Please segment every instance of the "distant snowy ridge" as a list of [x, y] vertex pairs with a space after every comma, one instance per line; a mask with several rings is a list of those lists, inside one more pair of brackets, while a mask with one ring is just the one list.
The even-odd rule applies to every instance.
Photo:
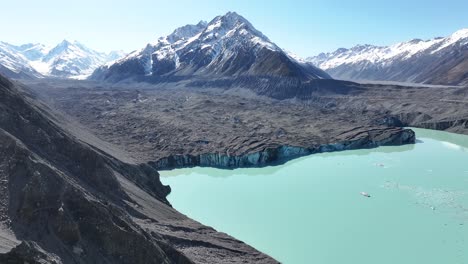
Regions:
[[39, 77], [42, 75], [37, 71], [30, 65], [27, 56], [26, 58], [27, 53], [23, 55], [16, 48], [20, 48], [9, 44], [5, 42], [0, 42], [0, 72], [7, 76], [11, 78], [30, 78]]
[[330, 53], [322, 53], [316, 56], [305, 59], [326, 71], [335, 78], [357, 80], [373, 80], [396, 81], [428, 83], [439, 84], [468, 84], [468, 28], [460, 30], [445, 38], [436, 38], [429, 40], [424, 40], [416, 39], [409, 41], [395, 44], [391, 46], [385, 47], [369, 45], [359, 45], [349, 49], [342, 48]]
[[299, 61], [290, 56], [254, 27], [248, 20], [234, 12], [229, 12], [222, 16], [218, 16], [209, 22], [202, 21], [194, 25], [186, 25], [175, 30], [170, 35], [158, 38], [155, 42], [147, 44], [144, 48], [133, 52], [121, 59], [97, 69], [93, 75], [92, 79], [109, 80], [116, 80], [141, 76], [228, 76], [233, 77], [241, 75], [262, 76], [284, 76], [304, 79], [315, 78], [330, 78], [330, 76], [306, 61]]
[[112, 60], [115, 60], [126, 55], [120, 51], [114, 51], [109, 53], [97, 52], [76, 41], [72, 42], [65, 40], [53, 48], [40, 44], [26, 44], [18, 46], [9, 44], [4, 42], [0, 42], [0, 66], [3, 66], [4, 73], [14, 78], [21, 78], [27, 76], [32, 78], [37, 77], [83, 78], [88, 76], [98, 67]]

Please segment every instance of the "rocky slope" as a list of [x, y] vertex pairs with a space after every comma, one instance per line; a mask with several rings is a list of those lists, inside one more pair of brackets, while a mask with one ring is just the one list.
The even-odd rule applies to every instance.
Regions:
[[119, 152], [112, 153], [112, 148], [75, 126], [70, 130], [66, 127], [71, 125], [32, 97], [31, 93], [6, 79], [0, 75], [0, 263], [7, 263], [165, 263], [276, 263], [271, 258], [228, 236], [191, 220], [172, 209], [165, 198], [171, 189], [161, 184], [158, 172], [148, 165], [139, 165]]
[[47, 47], [41, 44], [26, 44], [18, 46], [9, 44], [4, 42], [0, 42], [0, 73], [15, 79], [42, 77], [77, 78], [85, 78], [93, 72], [98, 67], [108, 62], [116, 60], [124, 56], [124, 52], [116, 51], [108, 53], [98, 52], [89, 48], [78, 42], [70, 42], [65, 40], [54, 47]]
[[330, 53], [322, 53], [314, 57], [311, 57], [306, 60], [326, 71], [334, 78], [350, 80], [364, 80], [387, 81], [410, 82], [432, 84], [455, 85], [468, 85], [468, 29], [462, 29], [445, 38], [437, 38], [430, 40], [415, 39], [407, 42], [398, 43], [388, 47], [383, 47], [368, 45], [359, 45], [349, 49], [342, 48]]
[[203, 21], [195, 25], [189, 25], [176, 29], [172, 34], [160, 38], [154, 43], [148, 44], [145, 48], [131, 53], [117, 62], [101, 67], [94, 72], [90, 79], [98, 80], [117, 81], [129, 78], [137, 78], [149, 75], [153, 79], [160, 77], [191, 77], [195, 76], [212, 78], [217, 77], [257, 76], [264, 77], [269, 76], [295, 78], [300, 80], [323, 79], [329, 79], [329, 75], [310, 64], [296, 60], [285, 52], [254, 27], [251, 23], [241, 16], [232, 11], [222, 16], [218, 16], [208, 23]]

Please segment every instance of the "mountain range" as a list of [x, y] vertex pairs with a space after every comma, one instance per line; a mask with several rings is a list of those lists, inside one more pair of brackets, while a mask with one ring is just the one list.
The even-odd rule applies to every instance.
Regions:
[[[427, 41], [415, 40], [387, 47], [365, 45], [304, 59], [280, 48], [242, 16], [229, 12], [210, 21], [184, 26], [127, 55], [117, 52], [103, 53], [92, 50], [77, 42], [64, 41], [54, 47], [37, 44], [13, 45], [0, 41], [0, 263], [61, 264], [101, 263], [105, 264], [158, 263], [170, 264], [233, 263], [275, 264], [279, 262], [245, 243], [189, 218], [176, 210], [167, 199], [172, 187], [162, 184], [158, 170], [198, 166], [228, 169], [277, 165], [291, 159], [310, 154], [416, 143], [416, 134], [408, 126], [468, 134], [468, 86], [452, 88], [385, 84], [361, 84], [337, 79], [389, 80], [449, 84], [466, 84], [466, 31], [462, 30], [449, 37]], [[163, 83], [116, 85], [107, 82], [136, 81], [163, 82]], [[280, 227], [267, 233], [266, 239], [277, 239]], [[69, 81], [65, 78], [88, 78], [103, 82]], [[279, 208], [278, 215], [292, 218], [296, 215]], [[261, 211], [252, 210], [244, 219], [248, 220]], [[313, 253], [306, 250], [302, 259], [307, 261]], [[193, 89], [197, 87], [220, 87], [220, 89]], [[411, 151], [412, 145], [396, 151]], [[226, 91], [222, 87], [244, 88]], [[4, 74], [12, 78], [33, 80], [9, 80]], [[286, 220], [286, 230], [292, 223]], [[254, 96], [247, 88], [261, 96]], [[335, 72], [338, 67], [349, 67]], [[179, 81], [175, 85], [166, 81]], [[461, 226], [460, 221], [451, 224]]]
[[429, 40], [414, 39], [410, 41], [399, 43], [389, 46], [358, 45], [349, 49], [341, 48], [333, 52], [320, 54], [305, 60], [324, 70], [336, 79], [357, 80], [391, 81], [449, 85], [468, 85], [468, 28], [460, 30], [445, 38], [440, 37]]
[[330, 76], [310, 63], [297, 60], [290, 56], [257, 29], [243, 17], [234, 12], [229, 12], [222, 16], [218, 16], [209, 22], [202, 21], [195, 25], [187, 25], [179, 28], [169, 35], [158, 39], [153, 43], [148, 44], [143, 48], [129, 54], [125, 57], [115, 62], [98, 68], [91, 78], [101, 80], [119, 80], [141, 76], [150, 76], [154, 77], [171, 76], [235, 77], [246, 76], [263, 76], [286, 77], [303, 80], [318, 79], [330, 79]]
[[70, 78], [85, 78], [93, 72], [98, 67], [110, 61], [118, 59], [125, 54], [121, 51], [114, 51], [106, 53], [95, 51], [76, 41], [72, 42], [65, 40], [54, 47], [48, 47], [42, 44], [26, 44], [18, 46], [4, 42], [0, 42], [0, 73], [12, 78], [28, 78], [47, 77]]
[[[462, 29], [445, 38], [440, 37], [429, 40], [416, 39], [388, 46], [360, 45], [350, 48], [341, 48], [335, 51], [303, 59], [279, 47], [243, 17], [234, 12], [229, 12], [224, 15], [216, 17], [209, 22], [201, 21], [197, 24], [183, 26], [147, 45], [126, 55], [122, 52], [103, 53], [90, 49], [78, 42], [70, 42], [65, 40], [53, 48], [40, 44], [28, 44], [17, 46], [0, 41], [0, 72], [10, 78], [27, 78], [50, 77], [82, 79], [87, 78], [100, 81], [145, 80], [176, 80], [187, 79], [196, 80], [203, 79], [212, 82], [221, 78], [230, 79], [229, 85], [234, 86], [248, 85], [263, 89], [282, 83], [283, 88], [309, 83], [308, 90], [326, 81], [329, 85], [337, 85], [331, 79], [358, 81], [387, 81], [449, 85], [468, 85], [468, 28]], [[271, 81], [265, 85], [265, 76]]]

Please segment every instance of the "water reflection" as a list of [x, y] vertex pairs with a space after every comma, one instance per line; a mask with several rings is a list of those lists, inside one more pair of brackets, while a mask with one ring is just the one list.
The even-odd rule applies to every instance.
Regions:
[[406, 192], [413, 196], [416, 204], [425, 207], [434, 211], [442, 209], [451, 215], [457, 221], [465, 222], [468, 221], [468, 209], [466, 206], [467, 191], [463, 190], [457, 190], [441, 188], [428, 188], [420, 186], [416, 186], [401, 184], [392, 181], [388, 181], [381, 186], [386, 189], [392, 190], [392, 189]]
[[463, 147], [464, 149], [468, 148], [468, 140], [466, 135], [462, 135], [448, 132], [443, 132], [434, 130], [411, 128], [416, 134], [417, 139], [423, 141], [424, 141], [424, 138], [429, 138], [434, 140], [446, 142]]
[[299, 163], [311, 158], [331, 158], [339, 156], [364, 156], [376, 153], [394, 153], [410, 151], [414, 149], [415, 145], [409, 144], [411, 145], [395, 146], [388, 146], [375, 148], [354, 150], [340, 151], [314, 154], [291, 160], [284, 164], [269, 166], [261, 168], [244, 168], [229, 170], [218, 169], [207, 167], [200, 167], [181, 169], [177, 169], [169, 171], [164, 171], [160, 172], [162, 177], [172, 177], [184, 175], [197, 174], [206, 175], [212, 177], [229, 177], [241, 174], [248, 174], [249, 176], [266, 175], [270, 175], [276, 173], [285, 167], [298, 163]]
[[[459, 136], [443, 132], [415, 129], [418, 139], [418, 144], [394, 147], [385, 147], [311, 155], [291, 161], [284, 165], [254, 169], [223, 170], [208, 168], [195, 168], [162, 173], [176, 177], [162, 178], [163, 182], [172, 186], [173, 192], [168, 199], [176, 209], [203, 223], [229, 234], [286, 263], [360, 263], [364, 264], [423, 263], [429, 264], [448, 263], [468, 263], [468, 257], [466, 253], [468, 232], [468, 168], [466, 147], [468, 136]], [[372, 198], [365, 198], [361, 195], [362, 191], [370, 193]], [[389, 252], [399, 252], [389, 258]]]

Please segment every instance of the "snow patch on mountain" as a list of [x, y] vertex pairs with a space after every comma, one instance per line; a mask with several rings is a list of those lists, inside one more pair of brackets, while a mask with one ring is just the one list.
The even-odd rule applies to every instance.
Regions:
[[410, 41], [398, 43], [387, 47], [374, 46], [370, 45], [359, 45], [349, 49], [341, 48], [333, 52], [322, 53], [306, 60], [326, 71], [334, 78], [349, 80], [358, 80], [412, 82], [419, 83], [453, 85], [462, 85], [468, 83], [468, 79], [466, 75], [466, 66], [468, 63], [468, 28], [460, 30], [445, 38], [437, 38], [426, 40], [414, 39]]
[[443, 39], [442, 45], [434, 51], [432, 52], [435, 53], [441, 50], [457, 43], [458, 42], [460, 42], [460, 45], [468, 45], [468, 28], [466, 28], [458, 31], [451, 35], [450, 37]]
[[[150, 44], [145, 48], [141, 50], [133, 52], [126, 57], [117, 62], [118, 63], [134, 58], [141, 58], [150, 55], [155, 55], [158, 60], [173, 60], [176, 64], [176, 68], [180, 67], [179, 54], [187, 49], [191, 51], [198, 49], [211, 51], [211, 57], [216, 57], [221, 51], [225, 52], [222, 47], [225, 40], [232, 38], [236, 38], [236, 34], [244, 39], [248, 38], [254, 46], [262, 47], [266, 47], [272, 50], [281, 50], [260, 32], [255, 29], [247, 20], [233, 12], [229, 12], [224, 16], [218, 16], [209, 23], [202, 21], [195, 25], [187, 25], [179, 28], [169, 35], [164, 37], [160, 37], [155, 43]], [[149, 55], [149, 49], [153, 50]]]
[[330, 78], [330, 76], [310, 63], [288, 56], [284, 51], [271, 41], [261, 32], [254, 28], [248, 20], [234, 12], [229, 12], [224, 15], [216, 17], [209, 22], [201, 21], [197, 24], [184, 26], [176, 29], [170, 34], [159, 38], [155, 41], [150, 43], [144, 48], [133, 52], [121, 59], [98, 68], [91, 78], [98, 80], [120, 80], [144, 75], [161, 76], [189, 76], [193, 75], [204, 76], [226, 76], [233, 77], [241, 75], [262, 76], [275, 76], [294, 77], [302, 79], [319, 78]]
[[72, 42], [65, 40], [54, 47], [48, 47], [42, 44], [26, 44], [18, 46], [10, 44], [4, 42], [0, 42], [0, 64], [16, 73], [24, 72], [30, 74], [35, 77], [41, 77], [46, 76], [66, 78], [83, 78], [90, 75], [96, 68], [110, 61], [120, 58], [125, 54], [121, 51], [113, 51], [109, 53], [104, 53], [95, 51], [76, 41]]
[[[0, 65], [6, 68], [11, 74], [16, 75], [20, 75], [23, 73], [31, 77], [40, 77], [40, 73], [37, 72], [29, 63], [28, 59], [22, 54], [18, 51], [16, 46], [9, 44], [5, 42], [0, 42]], [[2, 72], [10, 77], [14, 77], [16, 76], [11, 76], [6, 72]]]
[[331, 69], [348, 64], [358, 64], [364, 62], [375, 64], [380, 64], [384, 66], [398, 60], [408, 60], [423, 53], [427, 53], [434, 54], [440, 52], [449, 47], [455, 44], [466, 45], [468, 42], [468, 29], [463, 29], [458, 31], [446, 38], [436, 38], [429, 40], [424, 40], [416, 39], [406, 42], [399, 43], [386, 47], [367, 45], [359, 45], [349, 49], [342, 48], [330, 53], [322, 53], [314, 57], [307, 58], [308, 61], [325, 70]]
[[308, 61], [295, 53], [287, 50], [284, 50], [287, 55], [292, 59], [300, 63], [308, 63]]

